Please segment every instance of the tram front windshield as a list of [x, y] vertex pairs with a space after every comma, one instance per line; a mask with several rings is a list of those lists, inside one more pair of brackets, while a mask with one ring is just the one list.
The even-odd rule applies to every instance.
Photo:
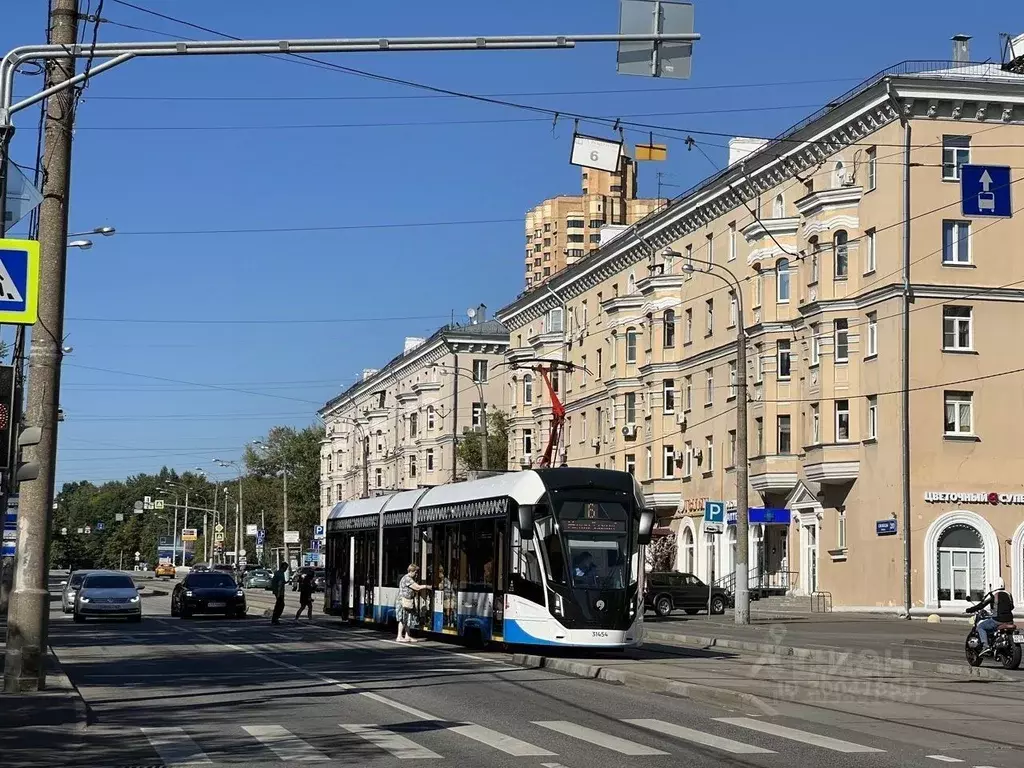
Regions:
[[566, 500], [557, 506], [556, 515], [561, 536], [547, 538], [548, 558], [555, 581], [567, 581], [574, 589], [622, 589], [635, 580], [631, 563], [631, 556], [636, 548], [631, 545], [632, 526], [628, 509], [619, 502], [609, 501], [586, 501]]

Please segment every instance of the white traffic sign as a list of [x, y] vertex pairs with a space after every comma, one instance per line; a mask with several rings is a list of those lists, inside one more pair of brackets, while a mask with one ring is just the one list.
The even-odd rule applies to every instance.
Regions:
[[123, 522], [124, 518], [124, 514], [122, 513], [115, 513], [115, 521], [118, 522]]
[[197, 540], [197, 529], [193, 528], [183, 528], [181, 531], [181, 540], [185, 542], [193, 542]]
[[163, 499], [158, 499], [153, 502], [153, 508], [157, 510], [163, 510], [165, 507], [165, 503]]
[[725, 523], [705, 522], [704, 527], [705, 533], [712, 534], [720, 534], [724, 532]]
[[223, 542], [225, 539], [225, 535], [223, 531], [216, 531], [214, 535], [214, 542]]
[[216, 533], [222, 533], [225, 529], [223, 525], [219, 523], [215, 525], [214, 529]]
[[84, 533], [87, 534], [91, 534], [91, 526], [85, 526], [84, 529]]
[[574, 134], [570, 163], [579, 166], [614, 172], [618, 170], [623, 147], [622, 143], [585, 135]]
[[299, 531], [284, 531], [284, 544], [297, 544], [299, 541]]
[[3, 225], [0, 229], [9, 230], [19, 221], [40, 205], [43, 199], [40, 192], [12, 160], [7, 160], [7, 186], [4, 210], [4, 220]]
[[256, 536], [258, 529], [258, 525], [254, 524], [246, 524], [246, 536]]
[[245, 557], [247, 553], [248, 552], [244, 549], [240, 549], [239, 552], [239, 556], [241, 557]]

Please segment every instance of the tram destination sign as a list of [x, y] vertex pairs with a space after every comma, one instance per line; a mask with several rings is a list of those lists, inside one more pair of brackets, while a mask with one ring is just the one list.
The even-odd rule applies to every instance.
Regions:
[[560, 520], [559, 524], [563, 531], [570, 533], [620, 533], [625, 532], [626, 525], [624, 521], [607, 520], [586, 518], [574, 519]]

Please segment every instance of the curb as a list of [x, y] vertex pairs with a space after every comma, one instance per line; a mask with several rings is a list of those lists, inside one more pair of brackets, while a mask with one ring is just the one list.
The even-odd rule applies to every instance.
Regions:
[[594, 679], [656, 693], [668, 694], [715, 706], [734, 708], [753, 709], [762, 715], [777, 715], [777, 710], [758, 696], [749, 693], [669, 680], [624, 670], [607, 668], [582, 662], [527, 654], [516, 653], [511, 655], [511, 663], [522, 667], [547, 670], [585, 679]]
[[725, 638], [705, 637], [645, 630], [644, 639], [681, 646], [748, 651], [775, 656], [792, 657], [818, 663], [835, 663], [838, 654], [856, 655], [856, 663], [862, 667], [891, 672], [895, 670], [932, 673], [1005, 682], [1024, 682], [1024, 676], [984, 667], [971, 667], [966, 664], [916, 661], [907, 659], [886, 658], [877, 652], [852, 649], [825, 650], [742, 641]]
[[70, 696], [75, 712], [75, 722], [73, 726], [74, 732], [83, 732], [88, 726], [88, 708], [80, 692], [63, 670], [59, 659], [53, 647], [49, 645], [49, 655], [53, 669], [47, 670], [45, 690], [62, 692]]

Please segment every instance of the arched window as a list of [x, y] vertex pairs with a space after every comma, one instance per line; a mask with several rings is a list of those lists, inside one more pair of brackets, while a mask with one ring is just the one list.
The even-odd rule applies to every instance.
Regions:
[[834, 277], [838, 279], [844, 279], [848, 277], [849, 260], [848, 247], [848, 236], [846, 230], [839, 230], [835, 232], [833, 239], [834, 253]]
[[676, 570], [683, 573], [693, 573], [695, 568], [694, 555], [694, 542], [692, 530], [688, 527], [684, 527], [679, 538], [679, 543], [677, 547], [677, 557]]
[[977, 602], [988, 592], [988, 587], [985, 583], [985, 546], [977, 529], [965, 523], [957, 523], [944, 530], [939, 538], [938, 552], [939, 566], [939, 602], [954, 600]]
[[663, 345], [666, 349], [675, 347], [676, 318], [674, 310], [670, 309], [666, 309], [663, 318]]
[[834, 188], [839, 188], [844, 184], [846, 176], [845, 169], [843, 162], [839, 159], [834, 166], [832, 186]]
[[784, 258], [778, 260], [776, 264], [776, 273], [777, 303], [788, 303], [790, 299], [790, 269], [788, 260]]
[[528, 405], [533, 403], [533, 378], [532, 374], [528, 373], [523, 375], [523, 402]]
[[772, 213], [772, 217], [777, 219], [785, 217], [785, 201], [783, 196], [780, 192], [774, 199]]
[[628, 277], [627, 286], [627, 294], [631, 295], [636, 292], [636, 281], [634, 273], [630, 273]]

